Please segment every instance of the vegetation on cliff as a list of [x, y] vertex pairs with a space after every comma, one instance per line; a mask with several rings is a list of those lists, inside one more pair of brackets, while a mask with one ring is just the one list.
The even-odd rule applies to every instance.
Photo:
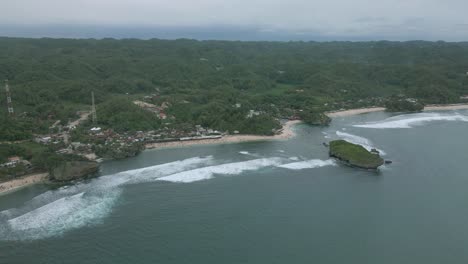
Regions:
[[329, 125], [332, 119], [325, 114], [321, 112], [308, 111], [304, 111], [299, 114], [299, 115], [302, 121], [306, 122], [305, 123], [310, 125], [325, 126]]
[[370, 152], [360, 145], [355, 144], [348, 142], [344, 140], [335, 140], [330, 142], [329, 147], [329, 155], [338, 159], [342, 161], [348, 165], [365, 169], [376, 169], [380, 166], [384, 164], [384, 160], [380, 156], [379, 154]]
[[23, 143], [11, 144], [0, 144], [0, 163], [2, 164], [8, 162], [8, 158], [16, 156], [25, 161], [31, 161], [26, 163], [20, 163], [11, 167], [8, 166], [0, 167], [0, 181], [9, 180], [25, 174], [37, 171], [46, 171], [51, 172], [58, 167], [63, 166], [66, 162], [83, 161], [87, 161], [84, 157], [76, 155], [66, 154], [57, 154], [53, 145], [46, 146], [33, 142], [21, 142]]
[[99, 168], [99, 164], [97, 162], [87, 161], [78, 161], [66, 161], [61, 163], [54, 168], [50, 172], [50, 180], [62, 182], [81, 179], [89, 176], [97, 172]]

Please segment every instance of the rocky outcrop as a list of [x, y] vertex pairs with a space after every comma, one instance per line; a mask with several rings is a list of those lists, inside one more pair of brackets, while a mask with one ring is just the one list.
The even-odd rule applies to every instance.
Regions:
[[336, 140], [330, 142], [329, 154], [330, 156], [338, 159], [343, 162], [347, 165], [360, 168], [376, 170], [380, 166], [384, 164], [384, 160], [380, 156], [379, 154], [374, 152], [370, 152], [360, 145], [350, 143], [344, 140]]
[[332, 121], [330, 117], [329, 117], [323, 113], [319, 112], [312, 112], [304, 111], [299, 114], [300, 117], [302, 121], [303, 121], [307, 124], [317, 126], [328, 126], [331, 122]]
[[50, 179], [53, 181], [69, 181], [78, 179], [85, 178], [97, 172], [99, 168], [99, 164], [97, 162], [85, 161], [68, 161], [61, 164], [50, 172]]

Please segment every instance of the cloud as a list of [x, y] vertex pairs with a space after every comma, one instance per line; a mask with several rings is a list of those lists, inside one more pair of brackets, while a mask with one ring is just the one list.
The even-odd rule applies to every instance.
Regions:
[[315, 0], [40, 0], [3, 1], [0, 13], [0, 24], [7, 25], [36, 24], [101, 25], [149, 26], [194, 27], [229, 26], [234, 27], [256, 27], [263, 31], [286, 31], [298, 34], [313, 32], [331, 36], [402, 35], [419, 34], [451, 39], [466, 38], [466, 27], [468, 20], [466, 13], [468, 9], [468, 1], [462, 0]]

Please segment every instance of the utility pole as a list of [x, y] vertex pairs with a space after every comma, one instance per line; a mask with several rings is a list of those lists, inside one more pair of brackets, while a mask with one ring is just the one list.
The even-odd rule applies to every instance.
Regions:
[[8, 82], [8, 80], [5, 80], [5, 88], [7, 100], [7, 104], [8, 112], [9, 116], [13, 116], [14, 114], [14, 110], [12, 104], [11, 94], [10, 89]]
[[95, 103], [94, 93], [93, 91], [91, 92], [92, 98], [92, 120], [95, 125], [97, 121], [97, 117]]

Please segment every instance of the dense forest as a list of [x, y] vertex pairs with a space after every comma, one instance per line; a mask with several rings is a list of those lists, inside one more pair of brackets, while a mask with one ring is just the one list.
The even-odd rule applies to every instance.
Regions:
[[[0, 78], [8, 79], [12, 90], [13, 105], [17, 114], [14, 121], [6, 117], [6, 97], [1, 109], [0, 141], [28, 139], [35, 133], [47, 133], [50, 125], [59, 119], [64, 124], [77, 117], [76, 111], [90, 109], [92, 90], [96, 96], [99, 125], [117, 130], [149, 130], [169, 125], [200, 125], [224, 131], [238, 130], [242, 133], [267, 134], [278, 125], [276, 118], [292, 116], [300, 110], [313, 116], [324, 111], [345, 108], [385, 104], [385, 99], [397, 95], [415, 98], [424, 103], [458, 103], [461, 95], [468, 94], [468, 43], [420, 42], [244, 42], [180, 40], [92, 39], [30, 39], [0, 38]], [[147, 111], [142, 111], [130, 102], [152, 94], [151, 102], [158, 105], [167, 102], [170, 106], [167, 110], [169, 119], [163, 122]], [[252, 109], [256, 116], [245, 118]]]

